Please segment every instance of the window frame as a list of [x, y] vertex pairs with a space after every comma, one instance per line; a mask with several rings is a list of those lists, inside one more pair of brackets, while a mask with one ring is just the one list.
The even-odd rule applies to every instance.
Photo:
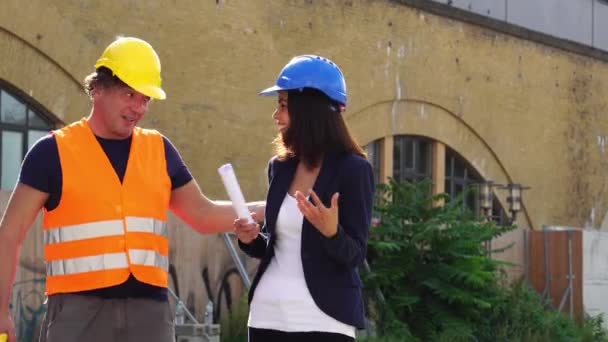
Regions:
[[[21, 134], [21, 160], [22, 162], [29, 149], [29, 133], [33, 131], [46, 131], [50, 132], [56, 127], [57, 123], [53, 118], [49, 111], [39, 104], [34, 99], [15, 87], [1, 79], [0, 80], [0, 112], [2, 109], [2, 93], [4, 93], [25, 107], [25, 122], [21, 124], [7, 122], [3, 122], [0, 116], [0, 183], [2, 179], [3, 157], [1, 153], [3, 146], [3, 140], [2, 138], [3, 132], [12, 132]], [[37, 125], [32, 125], [30, 116], [35, 116], [47, 125], [44, 128]], [[1, 190], [7, 190], [3, 188]]]

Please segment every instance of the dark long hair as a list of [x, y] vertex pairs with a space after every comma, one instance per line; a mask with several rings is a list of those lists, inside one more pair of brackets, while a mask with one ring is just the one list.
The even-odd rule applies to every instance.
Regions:
[[332, 100], [320, 91], [310, 88], [305, 88], [301, 90], [289, 90], [287, 100], [289, 116], [289, 126], [283, 133], [279, 133], [274, 142], [275, 152], [280, 161], [296, 157], [308, 167], [313, 168], [319, 166], [324, 155], [329, 154], [352, 153], [365, 157], [365, 153], [351, 135], [342, 115], [342, 105]]

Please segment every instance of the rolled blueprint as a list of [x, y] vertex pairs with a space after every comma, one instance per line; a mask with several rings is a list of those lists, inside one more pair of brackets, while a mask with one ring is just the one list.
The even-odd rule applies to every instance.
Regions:
[[218, 168], [218, 172], [220, 175], [227, 192], [238, 217], [243, 219], [247, 219], [247, 223], [254, 223], [247, 206], [234, 172], [232, 165], [229, 163], [225, 164]]

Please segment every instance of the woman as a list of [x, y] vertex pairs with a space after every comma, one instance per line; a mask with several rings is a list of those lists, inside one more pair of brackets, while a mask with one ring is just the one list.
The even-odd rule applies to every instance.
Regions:
[[268, 167], [269, 188], [264, 229], [266, 236], [259, 234], [259, 227], [241, 220], [234, 221], [240, 248], [250, 256], [262, 259], [250, 290], [249, 341], [354, 341], [356, 328], [364, 328], [364, 310], [361, 294], [361, 283], [355, 268], [365, 260], [372, 207], [374, 187], [372, 170], [361, 148], [350, 135], [342, 115], [347, 102], [345, 82], [340, 69], [330, 60], [318, 56], [306, 55], [293, 58], [282, 70], [274, 86], [262, 91], [262, 95], [278, 94], [277, 108], [272, 115], [279, 132], [274, 142], [276, 155], [270, 161]]

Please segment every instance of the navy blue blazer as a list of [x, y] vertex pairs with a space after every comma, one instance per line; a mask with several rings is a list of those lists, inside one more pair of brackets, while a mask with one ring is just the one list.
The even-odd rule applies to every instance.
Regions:
[[[363, 262], [366, 256], [368, 232], [371, 222], [374, 193], [374, 184], [372, 168], [367, 160], [355, 154], [329, 155], [325, 157], [313, 188], [323, 203], [329, 208], [331, 196], [339, 191], [338, 210], [339, 215], [338, 234], [332, 238], [326, 238], [304, 217], [302, 233], [301, 256], [306, 283], [314, 301], [321, 310], [337, 320], [361, 329], [365, 328], [364, 307], [361, 292], [361, 282], [356, 268]], [[270, 240], [265, 239], [260, 235], [249, 244], [239, 243], [240, 248], [249, 256], [262, 259], [249, 292], [249, 303], [251, 303], [256, 287], [274, 255], [274, 245], [276, 241], [275, 226], [279, 210], [295, 174], [297, 163], [295, 158], [284, 161], [272, 158], [268, 166], [269, 189], [267, 196], [264, 230]]]

